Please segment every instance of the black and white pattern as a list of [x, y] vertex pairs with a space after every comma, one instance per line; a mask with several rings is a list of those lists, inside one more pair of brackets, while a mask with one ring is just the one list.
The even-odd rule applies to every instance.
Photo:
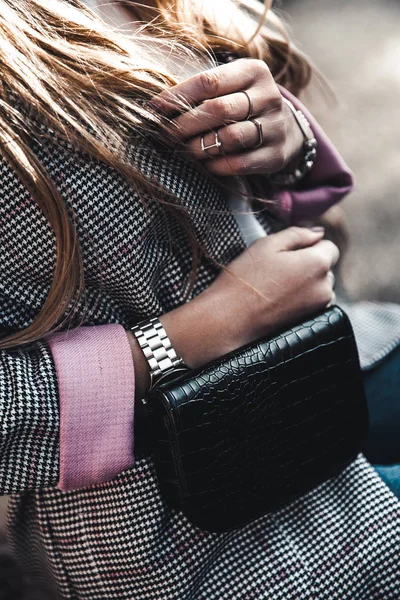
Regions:
[[[17, 525], [14, 543], [19, 554], [33, 569], [41, 571], [50, 565], [51, 573], [44, 589], [59, 589], [61, 598], [100, 600], [235, 600], [293, 599], [343, 600], [398, 600], [400, 543], [398, 527], [400, 515], [398, 503], [361, 456], [342, 475], [295, 502], [290, 506], [234, 532], [219, 534], [206, 533], [195, 528], [183, 517], [164, 505], [160, 496], [152, 461], [141, 459], [134, 469], [124, 473], [114, 481], [91, 489], [64, 494], [56, 490], [40, 491], [13, 501], [13, 519]], [[37, 539], [42, 542], [42, 554], [37, 552]]]
[[[1, 354], [1, 441], [9, 456], [1, 464], [2, 492], [24, 492], [12, 499], [10, 514], [10, 538], [16, 554], [37, 584], [47, 591], [48, 597], [75, 600], [313, 600], [396, 600], [399, 596], [400, 517], [399, 503], [361, 456], [343, 474], [285, 508], [239, 530], [225, 534], [209, 534], [194, 528], [180, 515], [165, 506], [160, 496], [151, 458], [140, 458], [133, 469], [121, 474], [116, 480], [85, 490], [66, 493], [44, 487], [56, 484], [58, 476], [58, 417], [56, 376], [46, 344], [41, 342], [25, 349]], [[165, 210], [148, 197], [145, 208], [129, 185], [116, 173], [51, 136], [34, 148], [75, 216], [85, 261], [87, 293], [70, 325], [120, 323], [125, 326], [146, 317], [165, 312], [185, 301], [191, 263], [190, 248], [183, 230]], [[38, 209], [8, 167], [0, 166], [0, 190], [9, 190], [0, 200], [1, 244], [1, 324], [5, 330], [24, 327], [36, 315], [48, 289], [54, 257], [52, 234]], [[176, 153], [162, 154], [143, 144], [132, 150], [132, 159], [177, 195], [192, 219], [197, 238], [216, 261], [227, 264], [245, 245], [233, 215], [229, 212], [223, 191]], [[214, 264], [203, 257], [192, 297], [206, 287], [218, 273]]]
[[352, 305], [341, 304], [344, 308], [349, 316], [353, 326], [354, 332], [359, 349], [361, 366], [365, 371], [376, 367], [384, 360], [387, 355], [400, 345], [400, 306], [395, 304], [385, 303], [360, 302]]
[[55, 370], [50, 351], [43, 341], [23, 350], [18, 350], [0, 353], [0, 488], [7, 493], [16, 493], [23, 489], [31, 489], [54, 485], [58, 472], [59, 424], [58, 395]]

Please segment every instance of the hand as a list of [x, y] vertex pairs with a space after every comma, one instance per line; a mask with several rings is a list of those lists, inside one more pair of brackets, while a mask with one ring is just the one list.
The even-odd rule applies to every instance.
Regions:
[[[232, 262], [207, 289], [193, 300], [160, 317], [174, 348], [190, 368], [198, 367], [229, 352], [291, 324], [298, 323], [334, 302], [332, 269], [339, 257], [339, 250], [332, 242], [323, 240], [324, 230], [318, 231], [302, 228], [292, 227], [257, 241]], [[149, 384], [148, 365], [133, 335], [129, 334], [135, 368], [136, 395], [140, 399], [145, 395]]]
[[258, 240], [223, 270], [210, 287], [193, 300], [162, 316], [161, 320], [177, 352], [191, 368], [200, 366], [239, 347], [312, 315], [334, 302], [333, 281], [331, 270], [339, 258], [339, 250], [332, 242], [323, 240], [324, 231], [315, 231], [303, 228], [291, 227], [284, 231]]
[[271, 333], [285, 326], [296, 323], [333, 303], [336, 298], [333, 289], [334, 281], [331, 270], [339, 259], [339, 250], [332, 242], [322, 239], [325, 233], [304, 228], [290, 227], [284, 231], [258, 240], [229, 265], [228, 270], [221, 273], [208, 291], [219, 296], [219, 302], [230, 309], [235, 335], [239, 338], [233, 340], [233, 344], [239, 346]]
[[[262, 60], [248, 59], [240, 59], [201, 73], [159, 95], [152, 103], [159, 112], [168, 115], [181, 111], [183, 105], [194, 107], [173, 119], [177, 127], [177, 135], [184, 142], [189, 153], [195, 158], [202, 161], [205, 166], [211, 173], [222, 176], [261, 174], [266, 175], [281, 171], [290, 163], [294, 163], [301, 155], [304, 139], [299, 127], [285, 102], [266, 64]], [[256, 119], [262, 128], [262, 142], [261, 147], [255, 148], [261, 140], [259, 126], [251, 120], [247, 120], [251, 109], [250, 119]], [[217, 140], [222, 146], [209, 148], [206, 152], [202, 150], [202, 138], [205, 146], [213, 146]]]

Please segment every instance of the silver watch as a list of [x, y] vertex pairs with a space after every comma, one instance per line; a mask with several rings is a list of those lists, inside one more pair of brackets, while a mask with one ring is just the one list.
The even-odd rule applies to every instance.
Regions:
[[131, 330], [135, 336], [142, 351], [149, 365], [150, 371], [150, 390], [166, 376], [178, 370], [187, 370], [189, 369], [182, 359], [177, 355], [165, 330], [158, 318], [153, 318], [143, 321], [131, 328]]

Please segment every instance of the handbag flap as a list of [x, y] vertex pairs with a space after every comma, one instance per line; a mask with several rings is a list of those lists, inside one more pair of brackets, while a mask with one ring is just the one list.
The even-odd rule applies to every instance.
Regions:
[[281, 506], [338, 473], [354, 459], [359, 452], [367, 430], [367, 412], [356, 346], [349, 320], [340, 308], [333, 307], [322, 314], [269, 340], [262, 340], [240, 349], [200, 369], [186, 373], [154, 390], [148, 400], [157, 469], [162, 493], [171, 505], [183, 511], [191, 521], [204, 529], [222, 531], [237, 527]]

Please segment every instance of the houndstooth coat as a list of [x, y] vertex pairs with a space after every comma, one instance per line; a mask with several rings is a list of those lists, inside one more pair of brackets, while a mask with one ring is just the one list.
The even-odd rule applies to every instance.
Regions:
[[[236, 531], [223, 534], [206, 533], [193, 527], [183, 516], [167, 507], [161, 498], [151, 457], [144, 457], [114, 480], [88, 489], [64, 493], [55, 488], [59, 475], [59, 422], [57, 377], [49, 345], [43, 340], [31, 345], [0, 353], [0, 491], [12, 495], [9, 517], [9, 535], [13, 550], [34, 582], [48, 597], [75, 600], [336, 600], [395, 600], [399, 598], [400, 514], [398, 502], [362, 455], [341, 474], [295, 502]], [[150, 197], [145, 209], [129, 186], [118, 174], [68, 145], [46, 130], [34, 149], [75, 216], [86, 268], [86, 297], [69, 326], [119, 323], [126, 327], [143, 318], [169, 311], [183, 302], [191, 265], [189, 244], [180, 226]], [[0, 225], [1, 229], [0, 296], [1, 327], [7, 332], [26, 327], [40, 310], [50, 283], [54, 258], [54, 237], [43, 215], [7, 164], [0, 163]], [[244, 242], [234, 216], [230, 213], [223, 191], [175, 152], [166, 156], [142, 142], [131, 149], [131, 157], [145, 173], [155, 176], [181, 199], [193, 221], [198, 239], [218, 262], [226, 264], [243, 250]], [[200, 292], [218, 275], [215, 265], [203, 259], [192, 297]], [[394, 344], [400, 331], [398, 312], [390, 329]], [[374, 313], [364, 307], [370, 318], [370, 332], [374, 332]], [[372, 349], [379, 355], [381, 346]]]

